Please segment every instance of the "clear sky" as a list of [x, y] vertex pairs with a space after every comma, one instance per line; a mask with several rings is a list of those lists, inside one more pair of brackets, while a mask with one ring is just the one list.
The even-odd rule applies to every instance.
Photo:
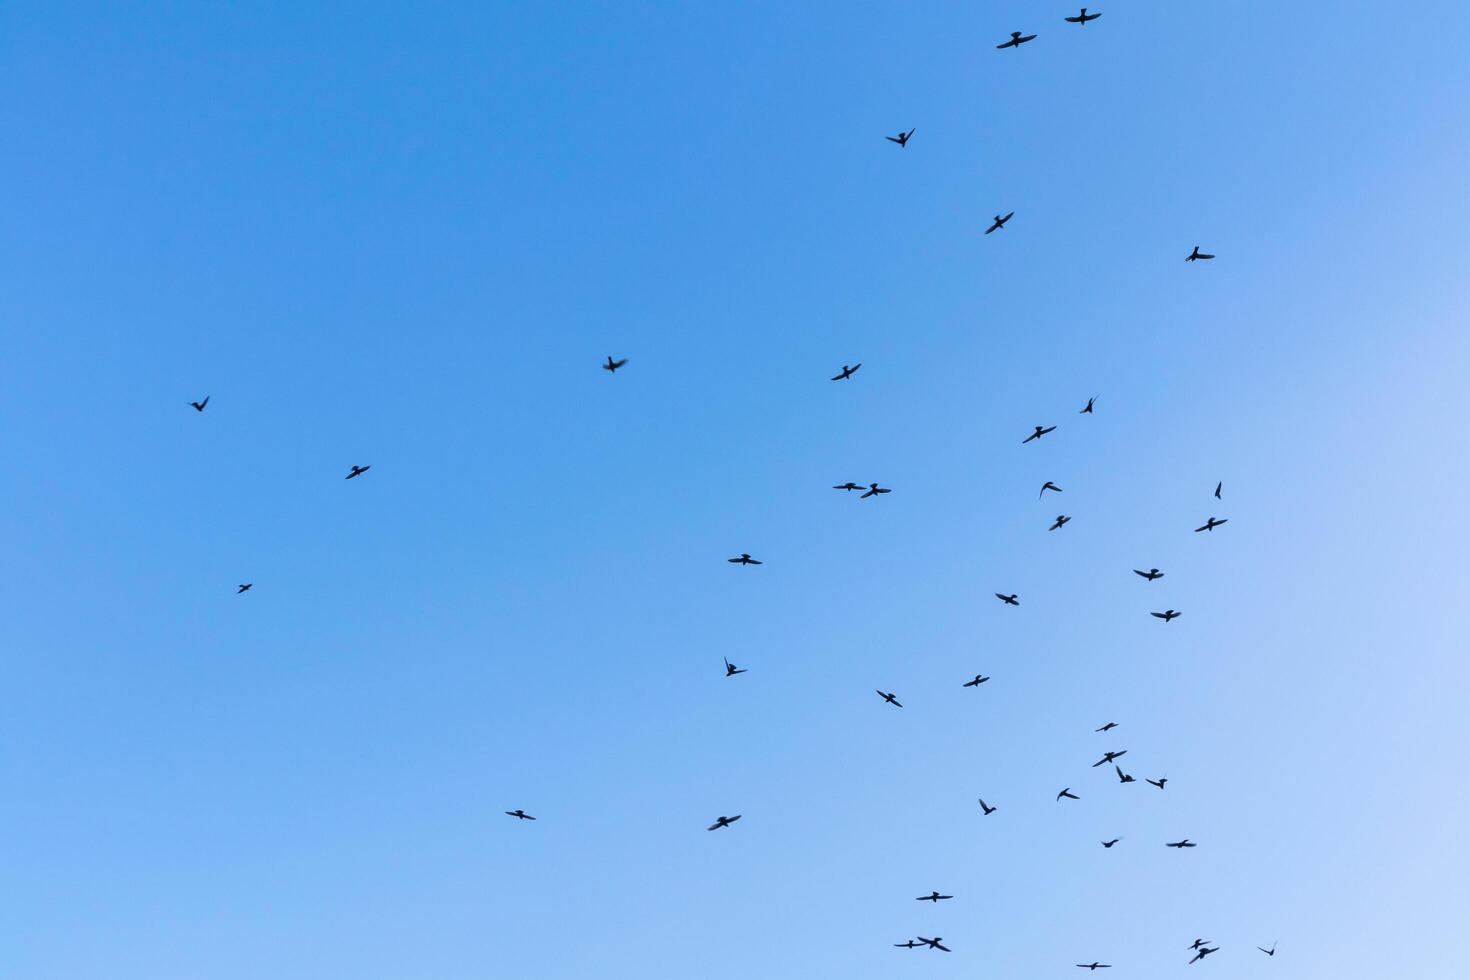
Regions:
[[[1223, 948], [1195, 970], [1234, 977], [1462, 976], [1467, 880], [1465, 511], [1470, 224], [1470, 9], [1461, 3], [1101, 3], [1102, 20], [1076, 28], [1064, 3], [85, 3], [49, 0], [0, 9], [0, 528], [0, 974], [16, 980], [439, 980], [446, 977], [1066, 977], [1096, 958], [1118, 979], [1176, 976], [1197, 936]], [[872, 501], [828, 489], [848, 480], [894, 488]], [[1122, 748], [1133, 786], [1090, 763]], [[938, 932], [953, 954], [891, 948]], [[1017, 28], [1040, 36], [1018, 51], [993, 47]], [[881, 137], [916, 126], [906, 150]]]

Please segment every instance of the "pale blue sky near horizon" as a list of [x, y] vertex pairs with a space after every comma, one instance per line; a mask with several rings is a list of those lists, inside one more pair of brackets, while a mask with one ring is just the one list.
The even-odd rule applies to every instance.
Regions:
[[[1197, 935], [1223, 948], [1193, 970], [1237, 977], [1458, 977], [1467, 910], [1464, 527], [1470, 143], [1470, 9], [1458, 4], [1107, 4], [1085, 29], [1063, 23], [1070, 4], [706, 3], [60, 3], [0, 7], [0, 351], [0, 685], [0, 974], [20, 980], [397, 980], [446, 977], [1077, 976], [1074, 963], [1111, 962], [1111, 980], [1174, 976]], [[894, 488], [877, 501], [829, 490], [846, 479]], [[1120, 748], [1131, 786], [1091, 762]], [[891, 948], [938, 932], [954, 953]], [[993, 47], [1017, 28], [1040, 35], [1018, 52]], [[905, 150], [881, 138], [915, 126]]]

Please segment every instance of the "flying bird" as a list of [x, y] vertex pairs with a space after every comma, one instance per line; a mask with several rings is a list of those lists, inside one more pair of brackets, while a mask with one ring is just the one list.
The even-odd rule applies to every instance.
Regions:
[[861, 490], [865, 488], [863, 486], [849, 481], [842, 485], [835, 485], [831, 488], [846, 491]]
[[1219, 481], [1221, 482], [1217, 482], [1217, 487], [1215, 488], [1214, 495], [1217, 499], [1221, 499], [1221, 493], [1223, 486], [1223, 481]]
[[1222, 519], [1218, 520], [1211, 516], [1205, 524], [1195, 529], [1196, 532], [1205, 531], [1213, 531], [1214, 528], [1222, 525], [1228, 522], [1228, 519]]
[[982, 798], [978, 800], [983, 812], [982, 816], [987, 816], [996, 811], [999, 808], [992, 806], [988, 806]]
[[1069, 23], [1076, 23], [1080, 25], [1084, 25], [1088, 22], [1098, 19], [1101, 15], [1100, 13], [1094, 13], [1090, 15], [1087, 12], [1087, 8], [1081, 8], [1079, 15], [1066, 17], [1064, 20]]
[[1056, 485], [1051, 481], [1046, 481], [1043, 485], [1038, 495], [1038, 499], [1048, 490], [1059, 492], [1063, 492], [1062, 488]]
[[732, 563], [746, 565], [762, 565], [762, 561], [754, 559], [747, 553], [742, 553], [739, 557], [727, 559], [727, 562]]
[[893, 945], [898, 948], [917, 948], [924, 945], [924, 944], [910, 940], [904, 943], [894, 944]]
[[936, 904], [940, 900], [945, 900], [952, 899], [953, 896], [947, 895], [940, 895], [937, 891], [933, 891], [930, 895], [916, 898], [919, 901], [930, 901]]
[[1065, 788], [1057, 794], [1056, 798], [1057, 802], [1064, 798], [1075, 800], [1079, 800], [1081, 798], [1070, 792], [1070, 788]]
[[994, 595], [1008, 605], [1017, 606], [1019, 605], [1017, 594], [1005, 595], [998, 593]]
[[1008, 221], [1012, 218], [1015, 212], [1013, 211], [1003, 216], [995, 215], [993, 219], [993, 223], [985, 232], [987, 235], [999, 229], [1003, 228]]
[[733, 676], [737, 674], [747, 672], [747, 669], [741, 669], [730, 663], [726, 657], [724, 661], [727, 677]]
[[897, 701], [895, 694], [882, 692], [881, 690], [875, 691], [883, 698], [885, 702], [900, 708], [903, 707], [901, 703]]
[[253, 588], [253, 583], [243, 583], [238, 585], [237, 594], [243, 594]]
[[206, 396], [202, 401], [192, 401], [188, 403], [198, 412], [203, 412], [210, 399], [210, 396]]
[[1023, 440], [1023, 445], [1037, 439], [1055, 430], [1056, 426], [1046, 427], [1037, 424], [1033, 433]]
[[1186, 257], [1186, 262], [1193, 262], [1197, 260], [1212, 260], [1216, 255], [1201, 253], [1197, 244], [1190, 255]]
[[1188, 962], [1191, 964], [1214, 952], [1218, 951], [1219, 947], [1213, 947], [1201, 946], [1198, 950], [1193, 958]]
[[627, 363], [627, 359], [614, 360], [610, 355], [604, 364], [601, 365], [603, 369], [611, 373], [615, 373], [618, 369], [622, 367]]
[[344, 478], [350, 480], [368, 471], [371, 467], [370, 465], [366, 466], [353, 465], [349, 474]]
[[1135, 777], [1122, 771], [1120, 766], [1115, 765], [1115, 769], [1121, 783], [1130, 783], [1136, 781]]
[[712, 831], [727, 827], [740, 819], [742, 815], [738, 814], [732, 817], [719, 816], [714, 824], [710, 825], [707, 830]]
[[1009, 40], [1001, 44], [997, 45], [997, 49], [1002, 49], [1014, 47], [1018, 48], [1020, 45], [1035, 39], [1036, 35], [1024, 35], [1020, 32], [1012, 32]]
[[1145, 781], [1150, 784], [1155, 786], [1160, 789], [1164, 789], [1169, 777], [1166, 776], [1159, 779], [1160, 780], [1146, 779]]
[[841, 381], [849, 378], [862, 366], [860, 362], [857, 364], [850, 366], [844, 364], [841, 371], [837, 376], [833, 376], [830, 380], [835, 381]]
[[948, 952], [952, 951], [941, 943], [942, 937], [937, 936], [932, 939], [927, 939], [919, 935], [917, 938], [920, 942], [927, 944], [929, 948]]
[[1101, 842], [1102, 846], [1107, 849], [1111, 849], [1111, 848], [1122, 839], [1116, 838], [1109, 841], [1105, 841]]
[[535, 821], [537, 818], [526, 813], [522, 809], [518, 808], [512, 811], [505, 811], [505, 814], [512, 816], [520, 820], [530, 820]]
[[1048, 529], [1050, 532], [1062, 527], [1072, 519], [1070, 517], [1063, 515], [1058, 515], [1055, 521]]
[[901, 132], [896, 136], [886, 136], [885, 139], [894, 142], [904, 148], [907, 142], [913, 134], [916, 128], [912, 128], [907, 132]]
[[1178, 849], [1191, 848], [1195, 847], [1198, 845], [1187, 838], [1176, 842], [1167, 842], [1166, 847]]
[[1093, 396], [1088, 399], [1086, 406], [1083, 409], [1079, 411], [1079, 414], [1094, 414], [1094, 404], [1098, 396]]
[[1095, 961], [1090, 964], [1077, 964], [1076, 966], [1080, 968], [1085, 968], [1094, 971], [1100, 968], [1109, 968], [1112, 966], [1108, 964], [1102, 964]]
[[991, 678], [978, 673], [972, 680], [966, 682], [961, 686], [966, 688], [973, 687], [977, 687]]
[[1103, 726], [1094, 731], [1100, 733], [1105, 733], [1113, 728], [1118, 727], [1116, 723], [1110, 721]]
[[1102, 759], [1092, 765], [1093, 768], [1099, 767], [1105, 764], [1113, 763], [1117, 758], [1124, 754], [1127, 754], [1127, 750], [1117, 751], [1107, 751]]
[[1274, 957], [1277, 943], [1273, 942], [1273, 946], [1269, 949], [1257, 946], [1256, 948], [1267, 955]]
[[1151, 582], [1159, 578], [1163, 577], [1164, 573], [1160, 572], [1157, 568], [1150, 568], [1147, 572], [1135, 569], [1133, 572]]
[[881, 494], [886, 494], [891, 492], [891, 488], [881, 488], [877, 483], [872, 483], [866, 492], [861, 495], [860, 499], [864, 499]]
[[1183, 614], [1170, 608], [1164, 612], [1151, 612], [1151, 616], [1164, 620], [1166, 623], [1174, 618], [1178, 617]]

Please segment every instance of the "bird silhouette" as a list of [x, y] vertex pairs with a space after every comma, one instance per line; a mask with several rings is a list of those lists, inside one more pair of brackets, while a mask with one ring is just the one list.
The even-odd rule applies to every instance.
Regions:
[[747, 669], [741, 669], [730, 663], [726, 657], [724, 661], [727, 677], [733, 676], [737, 674], [747, 672]]
[[848, 482], [842, 485], [835, 485], [831, 488], [846, 491], [861, 490], [865, 488], [861, 485], [850, 482]]
[[841, 371], [837, 376], [833, 376], [830, 380], [835, 381], [841, 381], [849, 378], [862, 366], [860, 362], [857, 364], [850, 366], [844, 364]]
[[881, 690], [875, 691], [883, 698], [885, 702], [900, 708], [904, 707], [896, 698], [895, 694], [882, 692]]
[[244, 583], [238, 585], [237, 594], [243, 594], [253, 588], [253, 583]]
[[1127, 749], [1120, 751], [1107, 751], [1102, 759], [1092, 765], [1093, 768], [1099, 767], [1105, 764], [1113, 763], [1115, 759], [1127, 753]]
[[1218, 951], [1218, 947], [1211, 948], [1206, 946], [1201, 946], [1194, 957], [1188, 962], [1191, 964], [1202, 959], [1208, 955]]
[[1155, 786], [1160, 789], [1164, 789], [1169, 777], [1166, 776], [1159, 779], [1160, 780], [1146, 779], [1145, 781], [1150, 784]]
[[1197, 938], [1189, 947], [1190, 950], [1196, 950], [1208, 944], [1211, 940]]
[[907, 132], [901, 132], [896, 136], [886, 136], [885, 139], [894, 142], [902, 147], [906, 147], [906, 145], [916, 128], [912, 128]]
[[997, 49], [1002, 49], [1016, 47], [1035, 39], [1036, 35], [1024, 35], [1020, 32], [1012, 32], [1009, 40], [1001, 44], [997, 45]]
[[1048, 481], [1043, 484], [1038, 495], [1038, 499], [1048, 490], [1056, 492], [1063, 492], [1062, 488], [1056, 485], [1052, 481]]
[[1048, 529], [1049, 531], [1053, 531], [1062, 527], [1070, 521], [1070, 517], [1063, 515], [1058, 515], [1055, 521]]
[[1213, 531], [1213, 529], [1228, 522], [1228, 519], [1221, 519], [1217, 520], [1212, 516], [1207, 519], [1205, 524], [1195, 529], [1195, 532], [1206, 531]]
[[1105, 841], [1101, 842], [1102, 846], [1107, 849], [1111, 849], [1111, 848], [1122, 839], [1116, 838], [1109, 841]]
[[1277, 943], [1273, 942], [1273, 946], [1269, 949], [1257, 946], [1256, 948], [1267, 955], [1274, 957]]
[[982, 816], [987, 816], [996, 811], [999, 808], [992, 806], [988, 806], [982, 798], [978, 800], [983, 812]]
[[993, 219], [993, 223], [985, 232], [986, 235], [1004, 227], [1007, 222], [1012, 218], [1015, 212], [1013, 211], [1003, 216], [999, 215], [995, 215]]
[[989, 680], [990, 678], [981, 674], [977, 674], [972, 680], [966, 682], [961, 686], [966, 688], [973, 687], [977, 687], [981, 684]]
[[742, 553], [739, 557], [727, 559], [727, 562], [736, 564], [747, 565], [762, 565], [762, 561], [754, 559], [747, 553]]
[[1120, 782], [1124, 784], [1134, 782], [1137, 780], [1132, 775], [1124, 773], [1121, 769], [1121, 767], [1115, 764], [1115, 770], [1117, 773]]
[[198, 412], [203, 412], [210, 399], [210, 396], [206, 396], [202, 401], [192, 401], [188, 403]]
[[1216, 255], [1201, 253], [1199, 250], [1199, 246], [1195, 245], [1190, 255], [1186, 257], [1186, 262], [1193, 262], [1197, 260], [1212, 260]]
[[1083, 409], [1079, 411], [1079, 414], [1094, 414], [1094, 404], [1098, 396], [1093, 396], [1088, 399], [1086, 406]]
[[602, 368], [610, 373], [615, 373], [618, 369], [622, 367], [627, 363], [627, 359], [614, 360], [610, 355], [605, 363], [601, 364]]
[[1034, 432], [1024, 440], [1022, 445], [1038, 439], [1054, 430], [1056, 426], [1045, 427], [1038, 425], [1034, 427]]
[[872, 483], [866, 492], [861, 495], [860, 499], [865, 499], [877, 495], [891, 493], [891, 488], [881, 488], [877, 483]]
[[727, 827], [740, 819], [742, 815], [738, 814], [731, 817], [723, 816], [719, 816], [714, 824], [710, 825], [707, 830], [712, 831]]
[[1081, 798], [1070, 792], [1070, 788], [1065, 788], [1057, 794], [1056, 798], [1057, 802], [1064, 798], [1075, 800], [1079, 800]]
[[1015, 594], [1007, 595], [996, 593], [995, 596], [1006, 604], [1014, 606], [1019, 606], [1018, 596]]
[[1077, 964], [1076, 966], [1080, 968], [1085, 968], [1094, 971], [1100, 968], [1110, 968], [1111, 965], [1100, 963], [1095, 961], [1090, 964]]
[[1198, 845], [1186, 838], [1176, 842], [1167, 842], [1166, 847], [1178, 849], [1191, 848], [1195, 847]]
[[1164, 573], [1160, 572], [1157, 568], [1150, 568], [1147, 572], [1135, 569], [1134, 573], [1142, 577], [1151, 582], [1159, 578], [1163, 577]]
[[930, 901], [936, 904], [940, 900], [945, 900], [952, 899], [953, 896], [947, 895], [940, 895], [937, 891], [933, 891], [930, 895], [917, 897], [916, 900], [921, 901]]
[[1219, 481], [1221, 482], [1217, 482], [1217, 487], [1215, 488], [1214, 495], [1216, 499], [1221, 499], [1221, 493], [1223, 486], [1223, 481]]
[[936, 949], [942, 951], [949, 952], [952, 951], [941, 943], [942, 937], [937, 936], [932, 939], [928, 939], [919, 935], [916, 939], [925, 944], [931, 949]]
[[904, 943], [894, 944], [893, 945], [898, 948], [917, 948], [922, 946], [925, 944], [910, 940]]
[[512, 816], [520, 820], [528, 820], [535, 821], [537, 818], [526, 813], [521, 809], [518, 808], [512, 811], [505, 811], [505, 814]]
[[1079, 15], [1066, 17], [1064, 20], [1069, 23], [1076, 23], [1080, 25], [1084, 25], [1088, 22], [1098, 19], [1101, 15], [1100, 13], [1094, 13], [1089, 15], [1086, 8], [1081, 8]]
[[1117, 723], [1111, 722], [1111, 721], [1096, 729], [1095, 732], [1100, 733], [1104, 733], [1118, 726]]
[[350, 473], [344, 478], [348, 480], [352, 479], [368, 471], [371, 467], [370, 465], [366, 466], [352, 465]]
[[1166, 623], [1183, 614], [1172, 609], [1169, 609], [1164, 612], [1151, 612], [1151, 616], [1164, 620]]

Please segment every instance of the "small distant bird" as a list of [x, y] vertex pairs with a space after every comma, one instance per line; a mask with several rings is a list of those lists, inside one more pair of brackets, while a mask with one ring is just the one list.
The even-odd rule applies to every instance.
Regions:
[[977, 687], [991, 678], [982, 674], [978, 674], [971, 680], [966, 682], [961, 686], [966, 688], [973, 687]]
[[917, 938], [920, 942], [927, 944], [930, 949], [936, 949], [947, 952], [952, 951], [941, 943], [942, 937], [937, 936], [932, 939], [927, 939], [919, 935]]
[[1054, 430], [1056, 426], [1045, 427], [1038, 425], [1034, 427], [1034, 432], [1023, 441], [1023, 445], [1032, 441], [1038, 439]]
[[1051, 481], [1046, 481], [1043, 485], [1038, 495], [1038, 499], [1048, 490], [1056, 492], [1063, 492], [1062, 488], [1056, 485]]
[[1273, 942], [1273, 946], [1269, 949], [1257, 946], [1256, 948], [1267, 955], [1274, 957], [1277, 943]]
[[860, 362], [857, 364], [850, 366], [844, 364], [841, 371], [838, 376], [834, 376], [829, 380], [836, 381], [841, 381], [849, 378], [862, 366]]
[[1146, 779], [1145, 781], [1150, 784], [1155, 786], [1160, 789], [1164, 789], [1169, 777], [1166, 776], [1159, 779], [1160, 780]]
[[1214, 495], [1217, 499], [1221, 499], [1221, 493], [1223, 486], [1223, 481], [1219, 481], [1221, 482], [1217, 482], [1217, 487], [1215, 488]]
[[1207, 520], [1206, 524], [1195, 529], [1196, 532], [1205, 531], [1213, 531], [1214, 528], [1222, 525], [1228, 522], [1228, 519], [1223, 519], [1217, 520], [1212, 516]]
[[1216, 255], [1201, 253], [1199, 250], [1199, 246], [1195, 245], [1192, 252], [1186, 259], [1187, 262], [1192, 262], [1198, 260], [1212, 260]]
[[952, 899], [953, 896], [947, 895], [940, 895], [937, 891], [933, 891], [930, 895], [916, 898], [919, 901], [930, 901], [936, 904], [940, 900], [945, 900]]
[[983, 799], [978, 799], [979, 804], [982, 808], [983, 814], [981, 815], [987, 816], [996, 811], [999, 808], [992, 806], [988, 806]]
[[1104, 733], [1116, 727], [1118, 727], [1116, 723], [1110, 721], [1103, 726], [1094, 731], [1098, 733]]
[[1201, 939], [1197, 938], [1189, 947], [1190, 950], [1196, 950], [1208, 944], [1211, 940]]
[[1105, 764], [1113, 763], [1115, 759], [1127, 753], [1127, 749], [1120, 751], [1107, 751], [1102, 759], [1092, 765], [1093, 768], [1099, 767]]
[[905, 148], [907, 142], [913, 134], [916, 128], [912, 128], [907, 132], [901, 132], [896, 136], [888, 136], [884, 138]]
[[238, 585], [237, 594], [243, 594], [253, 588], [253, 583], [244, 583]]
[[1198, 845], [1187, 838], [1176, 842], [1167, 842], [1166, 847], [1178, 849], [1191, 848], [1195, 847]]
[[1079, 411], [1079, 414], [1094, 414], [1094, 404], [1098, 396], [1093, 396], [1088, 399], [1086, 406], [1083, 409]]
[[1053, 531], [1062, 527], [1072, 519], [1070, 517], [1063, 515], [1058, 515], [1055, 521], [1048, 529], [1049, 531]]
[[747, 669], [741, 669], [730, 663], [726, 657], [724, 661], [727, 677], [733, 676], [737, 674], [747, 672]]
[[1003, 228], [1008, 221], [1012, 218], [1015, 212], [1011, 211], [1004, 216], [995, 215], [993, 219], [993, 223], [985, 232], [987, 235], [999, 229]]
[[746, 565], [762, 565], [762, 561], [754, 559], [747, 553], [742, 553], [739, 557], [727, 559], [727, 562], [732, 563]]
[[1079, 800], [1081, 798], [1070, 792], [1070, 788], [1065, 788], [1057, 794], [1056, 798], [1057, 802], [1064, 798], [1075, 800]]
[[210, 396], [206, 396], [202, 401], [191, 401], [189, 404], [198, 412], [203, 412], [210, 399]]
[[1163, 577], [1164, 573], [1160, 572], [1157, 568], [1151, 568], [1146, 572], [1135, 569], [1134, 573], [1150, 581]]
[[1009, 40], [1001, 44], [997, 45], [997, 49], [1002, 49], [1016, 47], [1035, 39], [1036, 35], [1024, 35], [1020, 32], [1012, 32]]
[[866, 492], [861, 495], [860, 499], [864, 499], [881, 494], [886, 494], [891, 492], [891, 488], [881, 488], [877, 483], [872, 483]]
[[1151, 612], [1151, 616], [1162, 619], [1167, 622], [1183, 614], [1170, 608], [1164, 612]]
[[1115, 765], [1115, 769], [1121, 783], [1130, 783], [1136, 781], [1135, 777], [1122, 771], [1120, 766]]
[[998, 593], [994, 595], [1008, 605], [1017, 606], [1019, 605], [1017, 594], [1005, 595]]
[[530, 820], [535, 821], [537, 818], [526, 813], [522, 809], [518, 808], [512, 811], [505, 811], [505, 814], [512, 816], [520, 820]]
[[1110, 849], [1117, 843], [1122, 839], [1115, 838], [1109, 841], [1100, 842], [1104, 848]]
[[917, 948], [923, 946], [923, 943], [916, 942], [913, 940], [906, 941], [908, 942], [893, 945], [898, 948]]
[[1080, 968], [1085, 968], [1094, 971], [1100, 968], [1110, 968], [1111, 965], [1100, 963], [1095, 961], [1090, 964], [1077, 964], [1076, 966]]
[[834, 485], [833, 489], [848, 491], [859, 490], [865, 489], [863, 486], [849, 481], [842, 485]]
[[614, 360], [610, 355], [604, 364], [601, 365], [603, 369], [611, 373], [615, 373], [618, 369], [622, 367], [627, 363], [627, 359]]
[[1191, 964], [1214, 952], [1218, 951], [1218, 947], [1211, 948], [1206, 946], [1201, 946], [1194, 957], [1188, 962]]
[[714, 824], [710, 825], [707, 830], [712, 831], [727, 827], [740, 819], [742, 815], [737, 814], [731, 817], [719, 816]]
[[349, 480], [361, 475], [370, 469], [371, 465], [365, 466], [353, 465], [351, 468], [351, 472], [344, 478]]
[[875, 691], [882, 697], [884, 701], [897, 707], [902, 708], [902, 704], [897, 700], [895, 694], [882, 692], [881, 690]]
[[1079, 15], [1066, 17], [1064, 20], [1069, 23], [1076, 23], [1080, 25], [1085, 25], [1086, 23], [1099, 18], [1101, 13], [1094, 13], [1090, 15], [1087, 12], [1087, 8], [1081, 8]]

